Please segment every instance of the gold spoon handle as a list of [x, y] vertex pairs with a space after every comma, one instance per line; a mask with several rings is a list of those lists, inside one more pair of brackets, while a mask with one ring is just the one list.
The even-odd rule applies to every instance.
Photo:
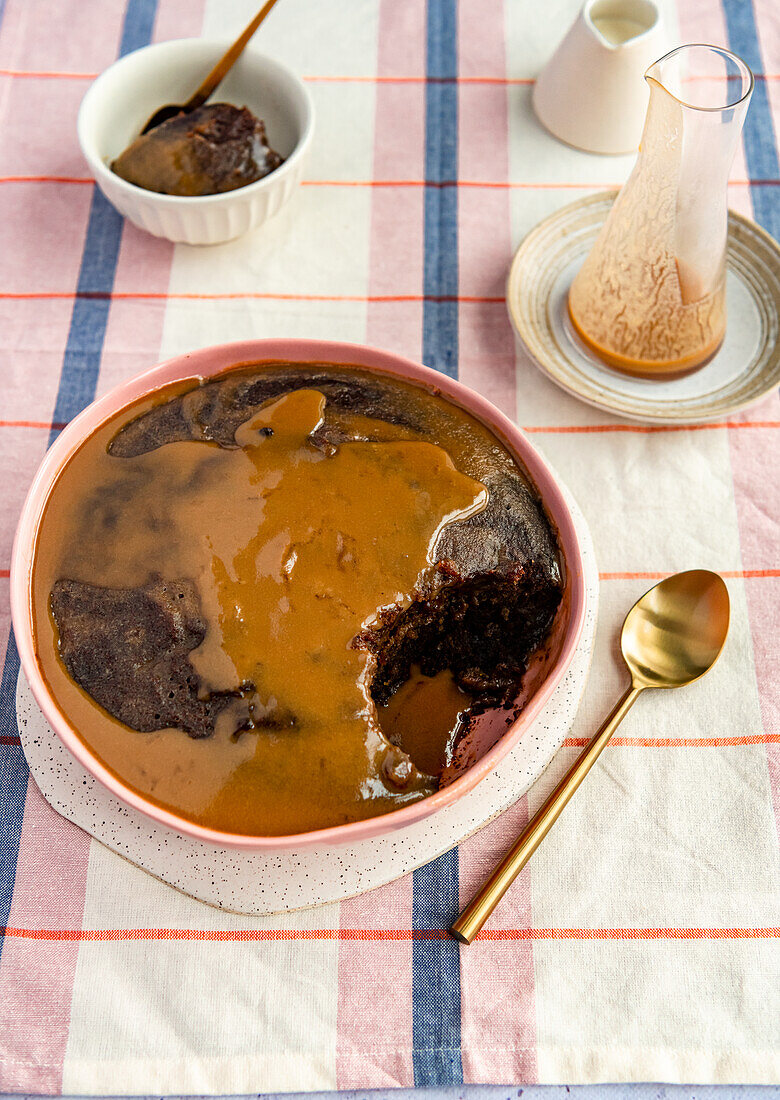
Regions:
[[200, 107], [209, 97], [219, 84], [240, 55], [251, 38], [278, 0], [268, 0], [251, 21], [240, 36], [216, 64], [193, 95], [183, 107], [184, 112], [188, 113]]
[[514, 845], [490, 877], [482, 886], [450, 929], [451, 934], [462, 943], [470, 944], [516, 877], [530, 859], [586, 776], [598, 757], [644, 687], [632, 685], [621, 698], [587, 746], [529, 822]]

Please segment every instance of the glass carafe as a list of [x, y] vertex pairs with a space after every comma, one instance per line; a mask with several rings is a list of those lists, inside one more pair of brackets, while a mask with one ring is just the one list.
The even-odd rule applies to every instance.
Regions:
[[753, 75], [743, 61], [726, 50], [704, 44], [678, 47], [651, 66], [645, 75], [650, 88], [650, 99], [638, 159], [569, 292], [569, 314], [576, 332], [592, 352], [610, 367], [635, 375], [672, 377], [693, 371], [714, 357], [724, 338], [726, 325], [727, 180], [753, 88]]

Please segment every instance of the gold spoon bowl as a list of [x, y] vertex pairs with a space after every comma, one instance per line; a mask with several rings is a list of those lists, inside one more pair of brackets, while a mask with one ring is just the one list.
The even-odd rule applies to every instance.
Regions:
[[721, 653], [729, 628], [730, 606], [726, 585], [719, 575], [706, 570], [692, 570], [670, 576], [648, 591], [628, 612], [621, 633], [621, 650], [631, 675], [631, 684], [588, 745], [528, 824], [515, 844], [462, 913], [450, 930], [452, 937], [465, 944], [471, 943], [511, 884], [539, 846], [641, 692], [649, 688], [676, 688], [692, 683], [709, 671]]

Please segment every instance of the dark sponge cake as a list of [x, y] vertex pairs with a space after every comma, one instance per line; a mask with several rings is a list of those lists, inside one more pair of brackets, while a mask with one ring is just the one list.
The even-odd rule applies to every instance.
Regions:
[[[417, 665], [428, 675], [450, 668], [457, 682], [482, 708], [514, 701], [529, 658], [547, 636], [563, 594], [562, 564], [555, 534], [533, 487], [500, 441], [480, 425], [473, 438], [461, 432], [453, 459], [457, 468], [479, 480], [489, 491], [487, 507], [470, 518], [445, 525], [438, 536], [431, 563], [409, 605], [385, 608], [368, 630], [357, 625], [353, 646], [370, 651], [375, 661], [370, 693], [382, 706]], [[60, 636], [61, 655], [74, 679], [111, 714], [138, 731], [177, 727], [196, 737], [209, 736], [228, 696], [202, 697], [187, 654], [201, 643], [205, 631], [194, 586], [188, 583], [156, 581], [143, 589], [106, 589], [61, 579], [52, 593], [52, 609]], [[126, 424], [112, 439], [108, 453], [117, 459], [141, 456], [175, 441], [195, 440], [235, 449], [235, 430], [273, 400], [298, 389], [316, 390], [327, 398], [321, 426], [309, 438], [327, 453], [345, 441], [411, 438], [442, 444], [454, 430], [448, 410], [464, 415], [446, 402], [433, 403], [425, 390], [349, 368], [326, 364], [295, 365], [276, 363], [236, 371], [171, 398]], [[241, 690], [233, 693], [237, 729], [241, 727]]]
[[408, 679], [412, 666], [418, 664], [423, 674], [429, 677], [449, 668], [461, 689], [476, 698], [484, 707], [511, 701], [517, 693], [529, 654], [536, 650], [549, 629], [560, 600], [560, 591], [537, 562], [517, 563], [504, 570], [461, 572], [445, 561], [438, 565], [439, 579], [426, 590], [421, 591], [407, 608], [381, 613], [377, 626], [361, 635], [361, 642], [375, 655], [376, 667], [371, 689], [374, 700], [381, 705], [386, 703], [397, 688]]
[[325, 426], [329, 439], [334, 435], [333, 410], [358, 412], [367, 418], [414, 428], [418, 421], [403, 392], [364, 374], [335, 369], [330, 365], [298, 367], [284, 364], [275, 364], [260, 372], [238, 371], [222, 379], [208, 382], [156, 407], [124, 426], [110, 444], [109, 452], [116, 457], [132, 457], [146, 453], [168, 442], [187, 440], [209, 440], [226, 447], [234, 446], [235, 431], [268, 402], [296, 389], [309, 388], [323, 393], [327, 399]]
[[187, 655], [203, 641], [207, 627], [201, 616], [198, 595], [191, 581], [167, 582], [159, 579], [138, 589], [113, 589], [67, 580], [57, 581], [51, 593], [51, 608], [59, 633], [59, 653], [69, 673], [106, 711], [135, 730], [147, 732], [171, 726], [181, 728], [194, 738], [212, 735], [216, 717], [229, 699], [222, 695], [203, 700], [198, 697], [198, 681]]
[[138, 137], [112, 164], [112, 170], [126, 181], [150, 191], [181, 196], [205, 196], [231, 191], [261, 179], [281, 165], [283, 158], [269, 146], [263, 121], [255, 117], [251, 111], [224, 102], [203, 106], [187, 114], [180, 114]]

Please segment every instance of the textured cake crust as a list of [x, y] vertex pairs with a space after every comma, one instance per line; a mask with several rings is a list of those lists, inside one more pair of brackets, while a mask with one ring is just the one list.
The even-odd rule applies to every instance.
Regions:
[[451, 670], [460, 688], [476, 697], [483, 706], [498, 705], [515, 697], [529, 654], [537, 648], [548, 631], [560, 600], [560, 592], [536, 563], [515, 564], [503, 571], [476, 572], [466, 577], [452, 569], [450, 562], [439, 563], [437, 582], [419, 594], [409, 607], [384, 613], [375, 628], [362, 634], [357, 641], [375, 655], [377, 664], [371, 690], [375, 703], [384, 705], [397, 688], [408, 679], [413, 665], [418, 665], [425, 675], [432, 676], [446, 668]]
[[211, 736], [217, 716], [230, 697], [216, 696], [204, 701], [198, 697], [198, 682], [187, 655], [203, 641], [207, 627], [200, 614], [198, 594], [190, 581], [165, 582], [159, 579], [140, 589], [110, 589], [67, 580], [57, 581], [51, 595], [51, 609], [58, 628], [60, 654], [71, 676], [111, 715], [140, 732], [148, 732], [168, 727], [182, 728], [193, 738]]

